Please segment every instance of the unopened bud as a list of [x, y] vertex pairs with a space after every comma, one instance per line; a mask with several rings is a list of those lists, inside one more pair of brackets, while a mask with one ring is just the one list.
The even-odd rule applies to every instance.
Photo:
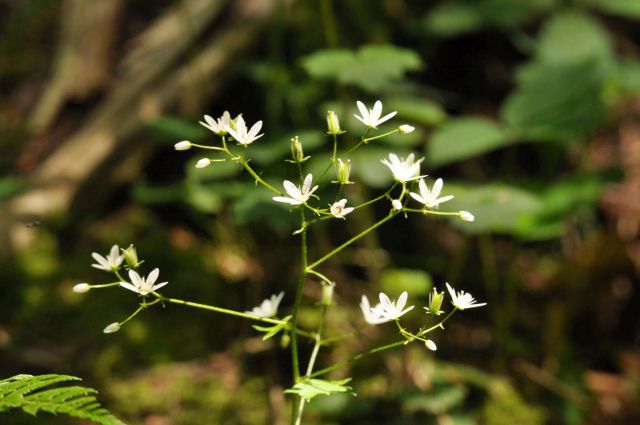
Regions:
[[467, 211], [460, 211], [458, 214], [461, 220], [462, 219], [463, 221], [472, 222], [476, 219], [475, 218], [474, 215]]
[[87, 283], [80, 283], [78, 284], [77, 284], [72, 288], [73, 292], [78, 293], [84, 293], [88, 292], [91, 288], [91, 287], [92, 286]]
[[336, 164], [337, 182], [341, 184], [353, 184], [349, 181], [351, 168], [351, 163], [348, 159], [345, 163], [340, 159], [338, 159]]
[[174, 146], [175, 150], [179, 151], [183, 151], [188, 150], [192, 147], [192, 143], [189, 141], [183, 141], [176, 143]]
[[403, 134], [408, 134], [414, 131], [415, 129], [416, 128], [412, 126], [407, 124], [405, 124], [398, 127], [398, 131]]
[[437, 350], [437, 346], [432, 340], [428, 340], [424, 343], [427, 348], [432, 351], [436, 351]]
[[323, 285], [322, 289], [322, 293], [321, 304], [325, 306], [329, 306], [333, 305], [333, 299], [335, 283], [333, 282], [330, 284]]
[[290, 337], [288, 333], [284, 333], [286, 334], [283, 334], [280, 340], [280, 344], [282, 348], [287, 348], [289, 345], [290, 341]]
[[393, 209], [397, 210], [401, 210], [403, 207], [401, 200], [395, 199], [391, 202]]
[[292, 159], [296, 162], [302, 162], [305, 160], [304, 155], [303, 148], [298, 136], [295, 136], [295, 137], [291, 139], [291, 145]]
[[106, 334], [118, 332], [120, 329], [120, 324], [117, 322], [115, 322], [108, 325], [108, 326], [104, 328], [103, 333], [107, 333]]
[[211, 160], [207, 158], [203, 158], [199, 160], [198, 160], [195, 166], [197, 167], [195, 168], [204, 168], [208, 167], [211, 163]]
[[328, 134], [335, 135], [343, 133], [342, 129], [341, 131], [339, 120], [337, 116], [334, 111], [328, 111], [327, 116], [327, 120]]
[[126, 262], [130, 267], [135, 268], [139, 266], [140, 262], [138, 258], [137, 253], [135, 246], [132, 243], [127, 249], [123, 250], [123, 252], [124, 258]]
[[442, 305], [444, 298], [444, 292], [438, 292], [436, 288], [433, 288], [432, 292], [429, 295], [429, 304], [427, 308], [425, 308], [427, 314], [439, 315], [443, 313], [440, 309]]

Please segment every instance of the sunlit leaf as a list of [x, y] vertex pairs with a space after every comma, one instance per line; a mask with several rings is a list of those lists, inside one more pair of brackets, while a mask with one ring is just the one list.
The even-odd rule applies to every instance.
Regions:
[[389, 294], [399, 294], [406, 291], [413, 296], [424, 296], [428, 294], [432, 286], [432, 277], [426, 272], [421, 270], [401, 269], [389, 269], [383, 271], [380, 280], [382, 292]]
[[447, 117], [446, 113], [439, 104], [429, 99], [417, 97], [396, 97], [385, 100], [384, 105], [390, 111], [399, 111], [396, 120], [405, 120], [412, 124], [417, 124], [427, 126], [434, 126], [442, 123]]
[[335, 393], [349, 393], [354, 394], [351, 387], [344, 385], [351, 381], [351, 378], [335, 381], [330, 381], [319, 379], [307, 378], [293, 387], [284, 391], [286, 393], [296, 394], [308, 401], [319, 395], [329, 395]]

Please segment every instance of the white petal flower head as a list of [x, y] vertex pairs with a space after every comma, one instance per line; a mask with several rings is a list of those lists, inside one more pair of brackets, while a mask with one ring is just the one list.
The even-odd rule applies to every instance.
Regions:
[[289, 197], [278, 196], [272, 198], [273, 200], [294, 205], [299, 205], [304, 204], [318, 187], [317, 185], [312, 188], [311, 186], [313, 177], [312, 174], [307, 174], [301, 187], [295, 186], [291, 181], [286, 180], [282, 183]]
[[249, 129], [248, 129], [242, 116], [238, 116], [235, 122], [235, 128], [230, 124], [225, 126], [227, 132], [240, 144], [246, 146], [250, 144], [264, 135], [265, 134], [258, 134], [262, 127], [262, 121], [257, 122]]
[[413, 153], [409, 154], [406, 158], [399, 158], [396, 154], [390, 153], [388, 161], [386, 158], [380, 161], [390, 169], [396, 181], [401, 182], [406, 182], [420, 178], [425, 176], [420, 176], [420, 164], [424, 159], [423, 157], [416, 161]]
[[426, 339], [425, 345], [428, 349], [432, 351], [436, 351], [437, 350], [437, 346], [434, 341], [433, 341], [429, 339], [427, 341]]
[[461, 211], [458, 213], [461, 220], [469, 222], [473, 222], [475, 219], [474, 215], [467, 211]]
[[382, 318], [381, 314], [379, 312], [380, 307], [381, 309], [381, 304], [379, 303], [372, 308], [367, 297], [363, 295], [361, 300], [360, 307], [366, 322], [375, 325], [387, 322], [388, 321], [386, 318]]
[[120, 254], [120, 251], [118, 245], [113, 245], [111, 249], [109, 254], [105, 257], [95, 252], [91, 254], [95, 261], [97, 261], [97, 264], [92, 264], [92, 267], [103, 270], [108, 271], [113, 271], [118, 270], [125, 256]]
[[262, 301], [260, 305], [255, 307], [250, 311], [245, 311], [245, 313], [254, 316], [262, 318], [270, 318], [276, 316], [279, 305], [284, 295], [284, 292], [280, 292], [279, 294], [275, 294], [268, 298]]
[[189, 141], [185, 141], [187, 140], [183, 141], [182, 141], [175, 144], [174, 147], [176, 151], [183, 151], [191, 149], [192, 145], [193, 144]]
[[373, 307], [380, 316], [388, 321], [395, 320], [397, 319], [414, 308], [414, 306], [411, 306], [405, 309], [404, 308], [406, 304], [408, 296], [408, 294], [405, 290], [400, 296], [397, 301], [391, 301], [387, 295], [381, 292], [379, 296], [380, 302], [379, 306]]
[[402, 134], [407, 134], [412, 133], [415, 129], [416, 128], [412, 126], [407, 124], [403, 124], [398, 127], [398, 131]]
[[340, 199], [342, 200], [336, 202], [331, 205], [330, 206], [330, 211], [333, 216], [337, 218], [342, 218], [349, 213], [355, 209], [352, 207], [345, 207], [347, 202], [347, 199]]
[[402, 210], [403, 206], [402, 202], [398, 199], [393, 199], [391, 203], [393, 209], [396, 210]]
[[397, 114], [397, 110], [388, 114], [381, 118], [382, 110], [382, 102], [379, 100], [375, 102], [375, 103], [372, 109], [368, 109], [361, 101], [357, 101], [357, 106], [360, 112], [361, 116], [355, 115], [353, 116], [364, 124], [369, 127], [374, 128], [395, 116]]
[[429, 209], [437, 208], [440, 204], [452, 199], [454, 195], [449, 195], [438, 198], [443, 186], [443, 179], [439, 178], [435, 182], [431, 190], [428, 187], [423, 178], [419, 180], [419, 194], [412, 192], [409, 195]]
[[195, 166], [197, 168], [204, 168], [208, 167], [211, 163], [211, 160], [208, 158], [203, 158], [199, 160], [198, 160]]
[[169, 282], [164, 282], [157, 284], [155, 284], [159, 274], [159, 270], [160, 269], [156, 268], [151, 271], [147, 277], [140, 276], [138, 273], [132, 270], [129, 271], [129, 276], [132, 283], [126, 282], [120, 282], [120, 286], [142, 295], [146, 295], [166, 285]]
[[481, 303], [477, 304], [473, 296], [469, 293], [465, 293], [464, 291], [460, 291], [456, 294], [455, 290], [447, 283], [446, 283], [449, 293], [452, 299], [452, 304], [456, 307], [461, 310], [466, 310], [464, 309], [479, 307], [487, 305], [486, 303]]
[[199, 123], [213, 132], [218, 135], [222, 136], [227, 134], [227, 128], [230, 124], [231, 121], [229, 112], [225, 111], [221, 117], [217, 119], [217, 120], [208, 115], [204, 115], [205, 122], [200, 121]]

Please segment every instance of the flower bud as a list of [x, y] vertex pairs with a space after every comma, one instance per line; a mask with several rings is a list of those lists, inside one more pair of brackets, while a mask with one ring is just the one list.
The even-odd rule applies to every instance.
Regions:
[[87, 283], [81, 283], [77, 284], [72, 288], [73, 292], [78, 293], [84, 293], [88, 292], [91, 288], [91, 285]]
[[437, 346], [432, 340], [428, 340], [424, 343], [427, 348], [432, 351], [436, 351], [437, 350]]
[[188, 150], [192, 147], [192, 143], [189, 141], [185, 141], [187, 140], [176, 143], [174, 146], [175, 150], [179, 151], [183, 151]]
[[458, 214], [461, 220], [462, 219], [463, 221], [472, 222], [476, 219], [475, 218], [474, 215], [467, 211], [460, 211]]
[[336, 135], [344, 132], [341, 130], [339, 120], [337, 116], [334, 111], [328, 111], [327, 116], [327, 120], [328, 134]]
[[207, 158], [203, 158], [199, 160], [198, 160], [195, 166], [197, 167], [195, 168], [205, 168], [209, 166], [211, 162], [211, 160]]
[[305, 159], [303, 150], [302, 145], [300, 141], [298, 136], [295, 136], [295, 137], [291, 139], [291, 145], [292, 159], [296, 162], [303, 162]]
[[439, 293], [435, 287], [429, 295], [429, 306], [425, 309], [428, 314], [439, 315], [444, 312], [440, 310], [444, 297], [444, 291]]
[[327, 284], [322, 286], [322, 292], [321, 305], [328, 306], [334, 305], [333, 304], [333, 299], [335, 283], [332, 282], [331, 284]]
[[402, 134], [408, 134], [414, 131], [415, 129], [416, 128], [412, 126], [407, 124], [405, 124], [398, 127], [398, 131]]
[[107, 334], [112, 333], [118, 332], [120, 329], [120, 324], [117, 322], [115, 322], [108, 325], [108, 326], [104, 328], [103, 333]]
[[349, 181], [350, 176], [351, 166], [350, 159], [345, 162], [338, 158], [336, 165], [337, 182], [341, 184], [351, 184], [354, 182]]
[[126, 262], [131, 268], [135, 268], [139, 266], [141, 262], [140, 262], [138, 258], [136, 249], [134, 245], [130, 243], [130, 245], [127, 249], [123, 250], [123, 252], [124, 258]]
[[286, 348], [289, 346], [290, 342], [290, 337], [288, 333], [286, 333], [282, 335], [280, 340], [280, 344], [282, 348]]
[[393, 209], [397, 210], [401, 210], [403, 207], [403, 206], [402, 202], [398, 199], [395, 199], [391, 202]]

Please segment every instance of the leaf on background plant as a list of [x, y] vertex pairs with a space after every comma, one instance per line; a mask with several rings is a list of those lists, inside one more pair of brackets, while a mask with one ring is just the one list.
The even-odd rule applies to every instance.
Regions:
[[414, 296], [427, 296], [432, 286], [432, 277], [426, 272], [421, 270], [403, 269], [389, 269], [383, 271], [380, 278], [381, 291], [388, 294], [399, 294], [406, 291]]
[[510, 29], [524, 24], [552, 7], [555, 0], [481, 0], [473, 2], [467, 2], [459, 1], [440, 3], [427, 14], [424, 20], [424, 27], [432, 34], [442, 37], [453, 37], [491, 27]]
[[546, 22], [540, 33], [538, 42], [536, 55], [538, 61], [550, 63], [564, 63], [584, 61], [591, 59], [603, 63], [611, 61], [614, 54], [612, 45], [609, 35], [606, 30], [594, 17], [580, 11], [566, 11], [556, 15]]
[[603, 12], [621, 16], [624, 17], [634, 19], [640, 19], [640, 2], [637, 0], [583, 0], [584, 2], [593, 7], [598, 9]]
[[512, 233], [516, 231], [521, 217], [539, 209], [542, 204], [540, 197], [527, 190], [505, 184], [496, 183], [479, 187], [465, 186], [453, 184], [445, 184], [444, 193], [454, 195], [454, 199], [443, 205], [442, 211], [449, 211], [466, 210], [475, 215], [475, 222], [464, 222], [458, 219], [452, 221], [452, 225], [472, 234], [478, 234], [490, 232], [505, 233]]
[[150, 128], [164, 140], [173, 144], [180, 140], [201, 141], [205, 139], [209, 136], [213, 140], [219, 140], [219, 136], [217, 136], [202, 126], [192, 120], [173, 116], [163, 116], [156, 119], [152, 122], [148, 124]]
[[308, 401], [319, 395], [329, 395], [335, 393], [349, 393], [355, 395], [351, 387], [344, 385], [351, 381], [351, 378], [335, 381], [330, 381], [319, 379], [307, 378], [293, 387], [284, 391], [286, 393], [296, 394]]
[[382, 146], [375, 146], [373, 142], [363, 148], [358, 150], [353, 153], [351, 157], [352, 169], [352, 181], [361, 183], [374, 188], [385, 188], [392, 182], [393, 177], [388, 167], [381, 163], [381, 160], [387, 158], [390, 152], [394, 152], [401, 157], [405, 157], [408, 153]]
[[435, 130], [428, 143], [426, 161], [433, 166], [440, 166], [472, 157], [498, 148], [507, 145], [510, 141], [505, 130], [496, 123], [485, 118], [461, 118], [449, 121]]
[[604, 77], [601, 67], [594, 61], [585, 61], [580, 63], [562, 64], [546, 64], [534, 63], [521, 69], [518, 88], [507, 98], [502, 107], [501, 113], [503, 118], [518, 134], [521, 139], [536, 141], [569, 141], [589, 133], [599, 126], [605, 115], [605, 107], [602, 94]]
[[624, 97], [629, 97], [640, 93], [640, 61], [632, 59], [619, 61], [616, 73], [617, 83], [621, 92]]
[[258, 331], [266, 334], [262, 338], [263, 341], [267, 340], [278, 334], [281, 331], [287, 328], [289, 320], [293, 317], [289, 315], [280, 320], [286, 323], [276, 324], [272, 326], [265, 326], [253, 325], [253, 328]]
[[395, 97], [384, 101], [384, 107], [390, 111], [399, 111], [396, 120], [405, 120], [412, 124], [416, 124], [426, 126], [435, 126], [440, 124], [447, 119], [447, 114], [439, 104], [434, 101], [425, 98], [417, 97]]
[[0, 178], [0, 199], [7, 199], [19, 193], [27, 187], [26, 182], [22, 179], [15, 177], [8, 176], [6, 177]]
[[445, 385], [434, 386], [429, 392], [414, 392], [404, 396], [402, 402], [403, 408], [412, 413], [421, 412], [425, 412], [431, 414], [441, 414], [449, 411], [462, 403], [466, 397], [468, 392], [467, 388], [462, 385], [451, 384]]
[[302, 58], [302, 65], [311, 76], [320, 79], [331, 79], [342, 85], [351, 85], [361, 88], [366, 91], [375, 93], [383, 90], [402, 78], [406, 72], [422, 69], [422, 62], [419, 56], [412, 50], [396, 47], [392, 45], [364, 45], [355, 53], [345, 49], [331, 49], [321, 50]]

